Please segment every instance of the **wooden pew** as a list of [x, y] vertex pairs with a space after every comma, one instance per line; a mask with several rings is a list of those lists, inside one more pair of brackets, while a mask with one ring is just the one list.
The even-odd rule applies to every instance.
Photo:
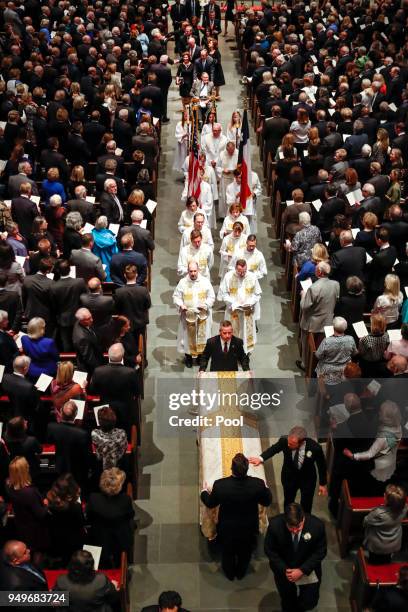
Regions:
[[407, 563], [391, 563], [384, 565], [369, 565], [364, 555], [363, 549], [359, 548], [353, 570], [349, 599], [352, 612], [366, 612], [371, 604], [378, 589], [386, 588], [397, 584], [399, 571], [401, 567]]
[[297, 279], [297, 275], [299, 271], [298, 267], [296, 262], [293, 262], [292, 274], [291, 287], [291, 304], [290, 302], [292, 318], [293, 322], [298, 322], [300, 314], [300, 295], [299, 284]]

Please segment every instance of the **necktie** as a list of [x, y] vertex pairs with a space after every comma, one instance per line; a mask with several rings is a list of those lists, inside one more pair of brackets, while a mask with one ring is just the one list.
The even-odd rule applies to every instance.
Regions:
[[294, 534], [293, 539], [293, 547], [296, 552], [299, 544], [299, 534]]
[[119, 221], [120, 223], [123, 219], [123, 209], [121, 204], [117, 196], [114, 196], [114, 198], [115, 202], [118, 207], [119, 211]]
[[295, 469], [299, 469], [299, 449], [296, 449], [295, 454], [294, 452], [293, 460], [295, 468]]
[[224, 344], [224, 348], [223, 350], [224, 354], [227, 354], [228, 352], [228, 345], [226, 341]]

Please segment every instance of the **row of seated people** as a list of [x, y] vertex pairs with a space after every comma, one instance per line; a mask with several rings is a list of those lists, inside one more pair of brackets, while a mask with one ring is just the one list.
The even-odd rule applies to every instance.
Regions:
[[[403, 546], [403, 526], [406, 522], [407, 468], [405, 446], [407, 414], [404, 399], [408, 362], [404, 347], [408, 346], [405, 320], [404, 288], [406, 283], [408, 222], [403, 195], [406, 185], [405, 165], [407, 158], [405, 127], [406, 117], [400, 109], [389, 109], [383, 89], [380, 96], [388, 107], [374, 108], [372, 101], [379, 88], [374, 69], [369, 75], [367, 97], [359, 98], [348, 92], [356, 73], [343, 77], [347, 63], [342, 61], [336, 77], [326, 75], [320, 48], [314, 47], [318, 69], [298, 73], [297, 64], [314, 66], [309, 56], [302, 56], [299, 42], [282, 50], [276, 35], [262, 34], [262, 24], [255, 14], [247, 14], [236, 28], [243, 67], [247, 76], [250, 100], [263, 167], [269, 190], [276, 234], [279, 239], [287, 289], [292, 288], [292, 312], [299, 325], [300, 370], [305, 372], [318, 397], [313, 404], [321, 436], [330, 436], [329, 509], [337, 521], [341, 553], [345, 527], [342, 485], [346, 481], [352, 499], [374, 500], [364, 522], [356, 530], [359, 540], [364, 542], [368, 567], [384, 567], [397, 560]], [[384, 91], [388, 91], [393, 77], [380, 71]], [[351, 52], [343, 39], [339, 49], [340, 58]], [[373, 610], [386, 610], [378, 597]], [[334, 103], [324, 104], [329, 90]]]

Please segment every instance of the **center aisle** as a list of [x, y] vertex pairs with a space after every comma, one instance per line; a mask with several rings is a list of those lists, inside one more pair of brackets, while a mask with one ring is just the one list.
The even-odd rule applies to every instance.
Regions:
[[[179, 200], [183, 184], [171, 169], [176, 143], [174, 136], [176, 122], [180, 119], [181, 103], [173, 80], [169, 96], [169, 124], [163, 126], [162, 131], [154, 262], [152, 272], [152, 304], [148, 334], [148, 367], [146, 377], [140, 467], [139, 497], [136, 503], [139, 522], [135, 540], [135, 564], [132, 571], [131, 592], [131, 610], [139, 610], [145, 605], [157, 603], [158, 596], [162, 590], [178, 590], [182, 596], [184, 607], [193, 612], [233, 611], [247, 612], [279, 610], [279, 606], [272, 575], [262, 549], [263, 543], [252, 561], [248, 575], [241, 581], [228, 582], [209, 552], [205, 539], [201, 537], [198, 522], [198, 453], [194, 436], [170, 437], [159, 436], [156, 428], [158, 410], [153, 397], [156, 381], [164, 379], [190, 378], [196, 375], [197, 369], [187, 370], [176, 350], [178, 315], [172, 303], [172, 293], [179, 279], [176, 272], [180, 238], [176, 222], [184, 206]], [[263, 315], [259, 327], [258, 341], [251, 359], [251, 366], [257, 377], [292, 377], [299, 372], [294, 369], [297, 350], [286, 294], [281, 280], [282, 270], [278, 262], [277, 241], [272, 239], [271, 218], [268, 198], [262, 196], [258, 201], [258, 248], [264, 253], [269, 275], [261, 281], [262, 292], [261, 307]], [[242, 110], [244, 89], [241, 85], [237, 52], [231, 49], [236, 45], [220, 35], [219, 40], [226, 85], [221, 88], [221, 100], [217, 105], [218, 121], [223, 125], [223, 134], [234, 109]], [[321, 592], [320, 604], [326, 611], [347, 610], [349, 567], [345, 571], [343, 563], [326, 561], [326, 573]], [[278, 513], [282, 500], [275, 484], [279, 479], [279, 463], [268, 462], [267, 474], [273, 497], [272, 514]], [[251, 127], [252, 163], [262, 182], [262, 173], [254, 134]], [[214, 289], [218, 289], [219, 237], [215, 242], [215, 262], [211, 276]], [[217, 324], [223, 317], [221, 306], [217, 301], [214, 307], [214, 319]], [[327, 516], [326, 503], [318, 501], [316, 507], [322, 517]], [[328, 534], [332, 550], [331, 559], [338, 555], [333, 534]], [[334, 575], [338, 592], [332, 590]], [[170, 46], [169, 53], [173, 58], [173, 50]]]

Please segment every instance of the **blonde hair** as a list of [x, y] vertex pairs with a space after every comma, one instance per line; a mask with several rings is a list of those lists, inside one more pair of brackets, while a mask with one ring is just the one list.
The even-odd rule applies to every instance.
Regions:
[[85, 175], [83, 166], [79, 165], [77, 165], [72, 168], [71, 172], [70, 179], [74, 181], [80, 181], [84, 180]]
[[16, 456], [10, 463], [9, 466], [9, 483], [11, 487], [15, 490], [20, 490], [32, 484], [30, 472], [29, 465], [25, 457]]
[[44, 319], [40, 317], [34, 317], [28, 322], [27, 329], [27, 335], [32, 339], [38, 339], [44, 336], [46, 324]]
[[313, 247], [311, 253], [311, 258], [313, 262], [318, 263], [322, 261], [329, 261], [329, 255], [327, 249], [325, 245], [320, 243], [316, 243]]
[[364, 214], [362, 221], [364, 227], [373, 230], [378, 224], [378, 220], [377, 216], [373, 213], [372, 212], [368, 212]]
[[394, 301], [398, 301], [400, 290], [400, 281], [398, 276], [394, 274], [387, 274], [384, 281], [384, 294], [390, 297]]
[[47, 179], [51, 181], [53, 180], [57, 181], [59, 178], [60, 177], [58, 168], [54, 167], [51, 167], [47, 172]]
[[108, 496], [114, 496], [119, 494], [122, 489], [123, 483], [125, 482], [126, 476], [125, 472], [116, 467], [114, 467], [103, 471], [101, 476], [99, 485], [101, 492]]
[[128, 203], [132, 205], [143, 205], [144, 203], [145, 196], [143, 191], [138, 189], [134, 189], [130, 194], [128, 198]]
[[375, 335], [384, 334], [386, 329], [386, 321], [385, 317], [381, 314], [380, 313], [376, 313], [370, 316], [370, 322], [371, 334]]
[[64, 385], [72, 382], [73, 375], [74, 371], [74, 367], [72, 361], [64, 361], [59, 363], [56, 376], [56, 382], [60, 385]]

